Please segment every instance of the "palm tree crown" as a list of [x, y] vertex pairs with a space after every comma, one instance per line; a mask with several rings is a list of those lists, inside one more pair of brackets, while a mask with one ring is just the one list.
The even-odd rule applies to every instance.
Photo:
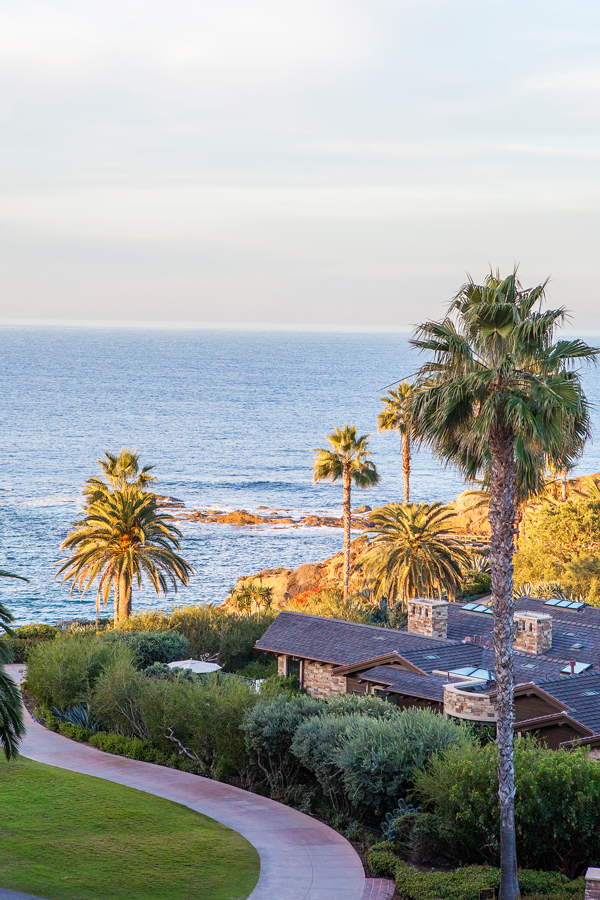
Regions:
[[449, 508], [437, 502], [432, 504], [394, 504], [375, 510], [370, 516], [368, 530], [374, 537], [363, 556], [365, 573], [373, 579], [372, 595], [376, 600], [386, 596], [390, 606], [399, 600], [405, 605], [408, 599], [446, 595], [453, 601], [462, 578], [463, 570], [468, 567], [471, 558], [448, 530], [448, 521], [453, 515]]
[[401, 439], [403, 459], [404, 491], [404, 502], [408, 504], [410, 497], [410, 467], [412, 427], [410, 417], [410, 406], [413, 394], [412, 386], [405, 380], [394, 390], [389, 390], [386, 396], [378, 398], [385, 404], [384, 409], [378, 414], [378, 430], [397, 430]]
[[371, 452], [368, 448], [369, 435], [357, 436], [356, 427], [345, 424], [342, 429], [337, 427], [327, 437], [332, 449], [315, 448], [316, 457], [313, 467], [313, 482], [329, 480], [335, 483], [341, 478], [343, 482], [344, 566], [344, 599], [348, 598], [350, 566], [351, 489], [351, 484], [361, 487], [375, 486], [380, 480], [375, 465], [371, 459]]
[[100, 477], [94, 475], [86, 482], [83, 493], [91, 502], [99, 495], [105, 494], [115, 489], [124, 490], [130, 487], [145, 491], [151, 482], [156, 481], [156, 477], [149, 474], [154, 467], [149, 465], [140, 469], [138, 452], [134, 449], [122, 448], [118, 455], [105, 451], [104, 458], [97, 460], [102, 470], [105, 481]]
[[[4, 670], [4, 664], [11, 661], [12, 657], [9, 647], [4, 641], [0, 641], [0, 746], [7, 760], [15, 758], [18, 754], [18, 745], [20, 738], [25, 734], [25, 729], [22, 712], [22, 703], [19, 688]], [[9, 625], [15, 620], [13, 616], [0, 601], [0, 628], [10, 637], [13, 633]], [[16, 578], [25, 581], [29, 579], [0, 569], [0, 577]]]
[[115, 621], [127, 618], [131, 612], [131, 594], [134, 583], [141, 589], [143, 576], [147, 577], [157, 593], [167, 593], [169, 585], [177, 592], [178, 583], [187, 584], [193, 569], [178, 553], [180, 532], [174, 525], [172, 516], [159, 511], [155, 495], [130, 487], [98, 496], [87, 504], [85, 517], [74, 525], [73, 530], [62, 544], [61, 549], [74, 551], [71, 557], [60, 561], [57, 575], [62, 575], [62, 583], [72, 580], [71, 594], [75, 588], [85, 593], [98, 578], [97, 609], [101, 598], [106, 605], [112, 589], [114, 598], [114, 611]]
[[418, 372], [412, 409], [414, 434], [444, 461], [455, 464], [469, 479], [481, 474], [489, 480], [490, 504], [492, 605], [497, 693], [497, 738], [498, 742], [501, 854], [501, 880], [499, 900], [512, 900], [519, 896], [514, 819], [514, 667], [513, 539], [517, 491], [523, 497], [537, 490], [542, 480], [544, 457], [564, 467], [573, 463], [589, 433], [588, 407], [578, 372], [573, 367], [576, 360], [591, 358], [598, 352], [580, 340], [554, 340], [555, 331], [565, 320], [564, 309], [542, 311], [546, 283], [524, 290], [514, 274], [505, 279], [491, 273], [480, 286], [469, 280], [453, 299], [447, 316], [440, 322], [427, 322], [417, 328], [413, 345], [433, 356]]

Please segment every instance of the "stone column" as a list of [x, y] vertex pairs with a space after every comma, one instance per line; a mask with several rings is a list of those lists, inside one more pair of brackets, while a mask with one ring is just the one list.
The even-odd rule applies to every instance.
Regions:
[[584, 900], [600, 900], [600, 868], [592, 867], [588, 867], [585, 877], [585, 891]]

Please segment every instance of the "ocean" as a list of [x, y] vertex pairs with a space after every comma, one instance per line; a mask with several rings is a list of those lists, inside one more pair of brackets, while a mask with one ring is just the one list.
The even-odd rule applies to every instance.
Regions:
[[[294, 517], [313, 513], [340, 515], [342, 485], [312, 484], [313, 448], [321, 447], [334, 425], [355, 424], [360, 433], [367, 433], [382, 482], [375, 488], [353, 492], [353, 507], [402, 500], [400, 444], [396, 433], [377, 433], [376, 421], [386, 387], [413, 374], [421, 359], [409, 346], [408, 334], [190, 329], [186, 330], [2, 326], [0, 497], [0, 567], [28, 577], [29, 583], [0, 579], [0, 597], [21, 623], [95, 616], [95, 593], [93, 589], [82, 599], [54, 579], [61, 542], [81, 512], [81, 488], [86, 479], [100, 471], [96, 461], [106, 450], [117, 452], [123, 447], [137, 447], [143, 464], [152, 464], [158, 480], [155, 491], [183, 500], [187, 509], [256, 510], [261, 506], [287, 511]], [[133, 595], [134, 609], [168, 609], [172, 603], [221, 602], [239, 577], [264, 569], [324, 560], [342, 548], [342, 529], [269, 525], [245, 526], [182, 522], [181, 553], [197, 570], [186, 587], [159, 599], [148, 586]], [[442, 468], [425, 450], [413, 456], [411, 500], [449, 500], [466, 486], [454, 470]], [[596, 435], [600, 426], [600, 376], [591, 368], [584, 379], [589, 399], [596, 404], [592, 414]], [[590, 442], [575, 474], [600, 471], [599, 445]]]

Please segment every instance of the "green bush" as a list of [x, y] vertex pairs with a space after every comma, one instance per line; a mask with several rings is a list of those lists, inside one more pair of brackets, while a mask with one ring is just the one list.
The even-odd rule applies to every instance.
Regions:
[[141, 740], [137, 738], [127, 738], [120, 735], [97, 732], [91, 734], [87, 739], [89, 744], [105, 752], [147, 762], [158, 763], [163, 762], [163, 757], [150, 742]]
[[4, 635], [0, 639], [8, 647], [13, 661], [17, 663], [23, 663], [27, 661], [28, 655], [31, 649], [41, 642], [45, 641], [52, 640], [59, 634], [59, 630], [52, 626], [44, 624], [22, 625], [12, 630], [12, 636]]
[[453, 745], [461, 746], [473, 740], [468, 727], [461, 723], [447, 719], [441, 715], [428, 710], [414, 708], [403, 710], [394, 719], [379, 719], [366, 716], [355, 716], [345, 732], [344, 739], [335, 757], [335, 763], [343, 773], [344, 788], [351, 804], [360, 811], [362, 820], [377, 825], [387, 812], [391, 812], [412, 787], [414, 775], [433, 755]]
[[268, 664], [272, 659], [271, 655], [254, 650], [254, 645], [274, 620], [276, 613], [264, 613], [259, 620], [253, 616], [242, 616], [217, 607], [198, 604], [181, 607], [175, 607], [167, 612], [151, 611], [134, 614], [126, 622], [119, 624], [119, 633], [144, 631], [149, 632], [175, 631], [187, 638], [189, 642], [189, 655], [194, 658], [205, 658], [219, 654], [220, 664], [229, 671], [235, 671], [255, 659]]
[[105, 633], [104, 639], [109, 643], [122, 643], [131, 650], [134, 665], [142, 671], [154, 663], [162, 663], [167, 664], [176, 660], [189, 659], [189, 642], [186, 637], [176, 632], [168, 630], [161, 632], [131, 632], [109, 631]]
[[352, 808], [344, 788], [343, 771], [336, 765], [336, 759], [349, 727], [358, 714], [345, 715], [313, 715], [299, 725], [295, 731], [291, 751], [304, 767], [314, 775], [328, 801], [334, 809], [347, 815], [351, 814]]
[[[586, 757], [585, 751], [548, 750], [529, 739], [517, 742], [515, 750], [516, 797], [515, 812], [518, 860], [527, 868], [559, 871], [572, 878], [581, 874], [587, 866], [600, 862], [600, 766]], [[467, 744], [447, 750], [431, 761], [428, 767], [417, 776], [415, 786], [418, 803], [428, 811], [430, 825], [444, 831], [444, 842], [455, 861], [465, 863], [481, 861], [496, 862], [499, 858], [499, 815], [497, 793], [497, 747], [492, 743], [484, 747]]]
[[43, 642], [32, 648], [29, 653], [26, 689], [41, 703], [63, 709], [82, 703], [87, 704], [91, 697], [94, 685], [105, 668], [118, 659], [130, 662], [131, 654], [126, 646], [108, 643], [101, 638], [91, 635], [58, 635], [55, 639]]
[[215, 778], [228, 777], [244, 781], [250, 780], [250, 764], [241, 727], [245, 713], [258, 702], [259, 696], [244, 679], [224, 676], [188, 679], [166, 679], [147, 677], [126, 661], [118, 661], [104, 672], [97, 682], [92, 701], [92, 713], [108, 732], [152, 743], [162, 754], [175, 754], [188, 761], [200, 772]]
[[280, 798], [291, 787], [297, 784], [303, 771], [300, 761], [291, 751], [296, 730], [308, 717], [316, 715], [323, 709], [325, 703], [307, 695], [283, 696], [275, 700], [260, 704], [246, 714], [242, 727], [245, 737], [245, 743], [248, 754], [263, 774], [269, 786], [272, 798]]
[[[479, 890], [494, 888], [497, 892], [500, 882], [500, 869], [489, 866], [470, 866], [457, 869], [451, 872], [422, 872], [408, 865], [394, 856], [392, 842], [382, 842], [371, 847], [366, 853], [366, 864], [374, 876], [395, 879], [396, 889], [404, 900], [479, 900]], [[523, 896], [536, 900], [583, 900], [585, 884], [583, 877], [571, 882], [562, 873], [520, 869], [519, 882]]]

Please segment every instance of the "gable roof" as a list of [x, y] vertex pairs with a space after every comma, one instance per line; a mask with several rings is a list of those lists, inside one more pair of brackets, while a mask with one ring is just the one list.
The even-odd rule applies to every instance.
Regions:
[[445, 678], [437, 676], [424, 676], [409, 672], [397, 666], [380, 665], [360, 674], [359, 681], [385, 685], [395, 693], [403, 694], [409, 696], [436, 701], [443, 703]]
[[[257, 649], [328, 663], [338, 666], [346, 666], [364, 661], [379, 659], [387, 654], [396, 653], [403, 658], [407, 651], [414, 648], [440, 647], [440, 641], [432, 643], [431, 639], [399, 630], [354, 623], [288, 611], [282, 611], [255, 645]], [[411, 660], [416, 667], [423, 668], [415, 662]]]

